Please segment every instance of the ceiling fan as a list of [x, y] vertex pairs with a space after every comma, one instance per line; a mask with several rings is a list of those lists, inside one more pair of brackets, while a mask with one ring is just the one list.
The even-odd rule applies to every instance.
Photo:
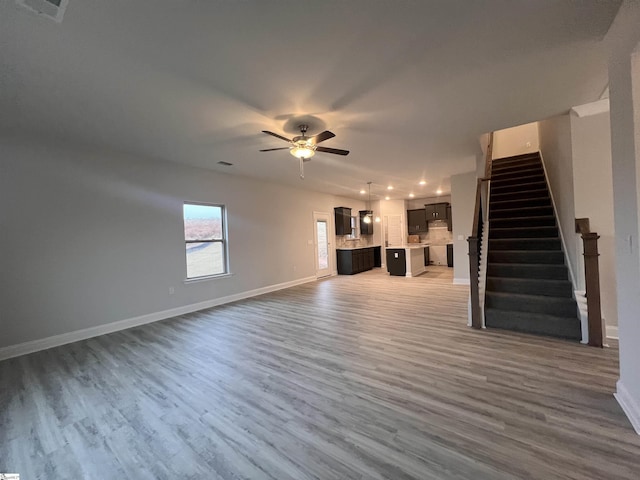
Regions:
[[345, 156], [349, 154], [348, 150], [337, 149], [319, 146], [317, 144], [329, 139], [335, 137], [335, 134], [327, 130], [309, 138], [306, 134], [309, 125], [303, 124], [298, 126], [302, 135], [290, 139], [270, 131], [263, 130], [262, 132], [268, 134], [292, 144], [288, 147], [284, 147], [259, 150], [263, 152], [281, 150], [289, 150], [292, 155], [300, 160], [300, 177], [304, 179], [304, 162], [308, 161], [315, 155], [316, 151], [321, 152], [335, 154]]

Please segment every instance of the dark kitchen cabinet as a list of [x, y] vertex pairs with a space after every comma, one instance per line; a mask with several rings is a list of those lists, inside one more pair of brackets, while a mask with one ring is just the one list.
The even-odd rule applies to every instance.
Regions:
[[390, 275], [397, 276], [406, 276], [406, 254], [405, 249], [392, 249], [386, 248], [386, 261], [387, 269]]
[[[373, 235], [373, 212], [370, 210], [365, 210], [363, 211], [359, 211], [360, 231], [361, 235]], [[367, 224], [364, 220], [368, 215], [371, 221]]]
[[413, 235], [428, 232], [428, 227], [427, 218], [425, 212], [425, 208], [419, 209], [407, 210], [407, 217], [408, 231], [409, 235]]
[[451, 204], [447, 205], [446, 210], [447, 227], [448, 231], [452, 231], [452, 221], [451, 208]]
[[346, 250], [337, 250], [337, 256], [338, 274], [345, 275], [351, 275], [370, 270], [376, 266], [376, 250], [379, 258], [380, 247], [365, 247], [367, 248], [362, 248]]
[[335, 231], [336, 235], [349, 235], [352, 233], [351, 224], [351, 209], [346, 207], [334, 207], [335, 219]]
[[447, 266], [450, 267], [450, 268], [454, 266], [453, 263], [453, 244], [447, 244], [446, 248], [447, 260]]
[[427, 221], [436, 220], [446, 220], [447, 216], [447, 209], [448, 203], [437, 203], [433, 204], [425, 204], [425, 212]]
[[430, 264], [430, 258], [429, 247], [427, 246], [428, 247], [424, 247], [424, 264], [425, 266], [429, 266]]
[[380, 268], [382, 264], [381, 259], [381, 247], [373, 247], [373, 262], [374, 262], [373, 266], [377, 268]]

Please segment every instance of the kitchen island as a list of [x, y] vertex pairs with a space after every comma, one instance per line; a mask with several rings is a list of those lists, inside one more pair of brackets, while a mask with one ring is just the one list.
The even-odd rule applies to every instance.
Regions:
[[390, 275], [412, 277], [419, 275], [425, 272], [428, 261], [428, 253], [424, 250], [429, 248], [429, 244], [413, 244], [400, 247], [385, 247], [387, 269]]

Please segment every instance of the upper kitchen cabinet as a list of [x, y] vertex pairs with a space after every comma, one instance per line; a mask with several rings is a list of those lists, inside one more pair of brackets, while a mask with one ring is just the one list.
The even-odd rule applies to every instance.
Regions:
[[437, 203], [433, 204], [425, 204], [425, 210], [427, 221], [436, 220], [447, 220], [447, 209], [448, 203]]
[[449, 204], [448, 203], [446, 209], [447, 227], [448, 231], [452, 231], [452, 224], [451, 205]]
[[[370, 210], [364, 210], [359, 212], [359, 216], [360, 230], [361, 235], [373, 235], [373, 212]], [[368, 216], [370, 220], [368, 223], [363, 220]]]
[[425, 209], [414, 209], [412, 210], [407, 210], [407, 217], [408, 231], [409, 235], [413, 235], [427, 232], [428, 228], [427, 217], [425, 213]]
[[336, 235], [349, 235], [352, 233], [351, 220], [351, 209], [346, 207], [334, 207], [335, 219], [335, 231]]

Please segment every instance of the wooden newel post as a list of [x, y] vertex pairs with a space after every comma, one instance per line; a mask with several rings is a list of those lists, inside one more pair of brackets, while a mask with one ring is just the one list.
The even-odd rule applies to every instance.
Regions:
[[472, 328], [482, 329], [481, 311], [479, 300], [479, 287], [478, 283], [479, 271], [479, 237], [468, 237], [469, 249], [470, 281]]
[[602, 348], [604, 344], [604, 338], [603, 325], [601, 313], [601, 302], [600, 297], [598, 249], [597, 241], [600, 237], [595, 233], [583, 233], [582, 235], [584, 250], [585, 281], [588, 315], [588, 321], [589, 345]]

